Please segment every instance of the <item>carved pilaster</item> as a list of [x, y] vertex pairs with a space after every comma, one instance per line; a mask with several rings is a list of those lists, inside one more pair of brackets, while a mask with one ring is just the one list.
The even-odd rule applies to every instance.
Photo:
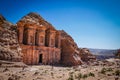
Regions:
[[46, 46], [53, 47], [55, 47], [55, 37], [56, 31], [54, 30], [49, 29], [48, 31], [47, 29], [46, 36]]
[[35, 29], [28, 28], [28, 35], [27, 44], [31, 45], [35, 45]]
[[38, 29], [37, 27], [36, 36], [36, 45], [40, 46], [44, 46], [45, 44], [45, 33], [46, 27], [42, 26], [41, 25]]
[[55, 40], [55, 46], [56, 48], [60, 48], [61, 46], [61, 32], [57, 31], [56, 33]]
[[18, 40], [21, 45], [23, 42], [23, 35], [24, 31], [23, 33], [24, 29], [23, 27], [19, 27], [18, 30]]
[[21, 45], [23, 43], [23, 39], [24, 29], [24, 24], [21, 20], [18, 24], [17, 22], [18, 30], [18, 40]]

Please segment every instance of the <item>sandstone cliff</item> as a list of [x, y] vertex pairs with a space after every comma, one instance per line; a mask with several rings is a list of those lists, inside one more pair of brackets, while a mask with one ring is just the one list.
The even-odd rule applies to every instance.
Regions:
[[61, 56], [62, 62], [63, 64], [72, 65], [76, 65], [84, 63], [82, 62], [87, 62], [91, 60], [96, 60], [96, 57], [88, 50], [90, 49], [84, 48], [78, 48], [77, 44], [75, 43], [72, 37], [63, 30], [59, 31], [61, 32], [62, 39], [61, 40], [61, 46], [62, 58]]
[[21, 56], [22, 56], [21, 52], [21, 48], [19, 46], [17, 38], [17, 31], [15, 30], [17, 30], [15, 25], [14, 25], [11, 23], [7, 21], [6, 20], [1, 14], [0, 16], [0, 60], [4, 60], [15, 61], [21, 61]]
[[61, 41], [61, 51], [62, 55], [61, 53], [61, 59], [62, 63], [68, 65], [66, 66], [77, 65], [82, 64], [82, 61], [80, 55], [79, 57], [79, 52], [77, 44], [74, 42], [73, 38], [69, 35], [63, 30], [59, 31], [61, 32], [61, 38], [62, 36]]

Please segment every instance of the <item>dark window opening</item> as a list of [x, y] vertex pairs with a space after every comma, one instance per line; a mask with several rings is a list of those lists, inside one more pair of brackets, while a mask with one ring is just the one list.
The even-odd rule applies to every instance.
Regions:
[[35, 36], [35, 45], [38, 45], [38, 33], [36, 31]]
[[23, 37], [23, 44], [28, 44], [27, 40], [28, 36], [26, 35], [28, 34], [26, 30], [24, 28]]
[[40, 54], [39, 57], [39, 63], [42, 63], [42, 54]]

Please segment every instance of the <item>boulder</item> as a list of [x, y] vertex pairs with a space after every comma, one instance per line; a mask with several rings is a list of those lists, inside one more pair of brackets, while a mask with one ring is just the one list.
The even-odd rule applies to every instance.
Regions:
[[85, 48], [79, 48], [79, 55], [80, 55], [82, 60], [85, 62], [87, 62], [91, 60], [96, 60], [96, 57], [91, 53], [89, 49]]

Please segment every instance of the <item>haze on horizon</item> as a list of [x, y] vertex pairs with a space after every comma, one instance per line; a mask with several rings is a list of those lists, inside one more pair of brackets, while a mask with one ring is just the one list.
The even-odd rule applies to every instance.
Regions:
[[120, 48], [120, 4], [119, 6], [120, 2], [119, 0], [23, 0], [25, 1], [17, 0], [0, 0], [0, 14], [2, 14], [6, 19], [14, 24], [24, 16], [30, 12], [36, 12], [41, 15], [44, 19], [52, 24], [55, 28], [60, 30], [64, 30], [73, 37], [73, 38], [80, 48], [81, 47], [93, 48], [106, 49], [116, 49]]

